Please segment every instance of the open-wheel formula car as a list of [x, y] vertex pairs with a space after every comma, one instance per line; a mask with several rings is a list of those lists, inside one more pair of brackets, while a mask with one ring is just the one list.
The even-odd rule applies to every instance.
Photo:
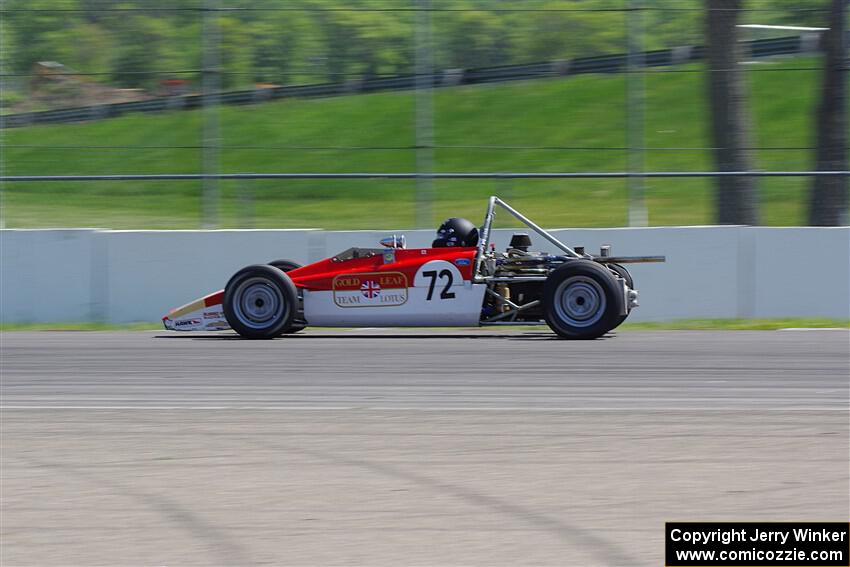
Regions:
[[[631, 276], [622, 263], [665, 261], [662, 256], [616, 257], [604, 246], [597, 257], [586, 253], [582, 247], [572, 249], [498, 198], [491, 196], [481, 231], [466, 219], [452, 218], [443, 223], [431, 248], [405, 248], [404, 237], [394, 235], [381, 241], [383, 248], [351, 248], [332, 257], [304, 266], [286, 260], [248, 266], [235, 273], [223, 289], [174, 310], [162, 319], [167, 330], [234, 330], [244, 338], [268, 339], [299, 331], [307, 326], [342, 327], [465, 326], [546, 324], [562, 338], [585, 339], [598, 338], [622, 323], [639, 302]], [[500, 206], [558, 249], [558, 253], [530, 252], [531, 240], [526, 233], [515, 233], [506, 252], [498, 252], [490, 241], [496, 206]]]

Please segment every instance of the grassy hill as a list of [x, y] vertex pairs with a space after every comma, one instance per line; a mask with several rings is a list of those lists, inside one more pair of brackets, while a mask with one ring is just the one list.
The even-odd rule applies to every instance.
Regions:
[[[619, 73], [435, 90], [437, 171], [625, 171], [625, 77]], [[224, 172], [300, 172], [415, 171], [413, 92], [395, 92], [321, 99], [285, 100], [250, 106], [221, 108], [221, 163]], [[140, 114], [85, 124], [29, 127], [2, 131], [5, 169], [10, 174], [198, 173], [201, 161], [202, 111], [177, 111], [155, 115]], [[226, 227], [404, 228], [414, 226], [414, 182], [402, 181], [298, 181], [221, 182], [220, 225]], [[194, 228], [200, 225], [200, 182], [5, 184], [5, 221], [8, 227], [87, 226], [123, 228]], [[484, 197], [494, 193], [503, 196], [546, 226], [621, 226], [627, 221], [626, 180], [530, 180], [526, 181], [447, 181], [435, 183], [434, 223], [449, 215], [462, 215], [477, 220], [483, 215]], [[818, 59], [793, 57], [750, 65], [756, 146], [782, 149], [757, 151], [757, 167], [764, 169], [809, 169], [813, 136], [811, 125], [818, 87]], [[703, 73], [698, 65], [650, 71], [646, 78], [646, 170], [711, 170]], [[651, 225], [709, 224], [712, 220], [710, 179], [651, 179], [646, 181]], [[808, 179], [776, 179], [759, 182], [765, 225], [801, 225]]]

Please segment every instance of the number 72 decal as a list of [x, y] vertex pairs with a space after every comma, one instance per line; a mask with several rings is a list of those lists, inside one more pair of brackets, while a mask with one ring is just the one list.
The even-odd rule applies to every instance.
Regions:
[[441, 260], [435, 260], [426, 263], [419, 268], [414, 279], [414, 287], [423, 288], [426, 293], [423, 300], [427, 301], [455, 300], [459, 289], [463, 295], [464, 288], [463, 277], [458, 269], [449, 262]]
[[434, 290], [438, 277], [441, 281], [445, 280], [445, 285], [439, 295], [440, 299], [454, 299], [456, 294], [450, 291], [454, 279], [451, 271], [447, 269], [442, 269], [439, 273], [435, 270], [423, 271], [422, 275], [430, 279], [430, 283], [426, 300], [430, 301], [433, 297]]

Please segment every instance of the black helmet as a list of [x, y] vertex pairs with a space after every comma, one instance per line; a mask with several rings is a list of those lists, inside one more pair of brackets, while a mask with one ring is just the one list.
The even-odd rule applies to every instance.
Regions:
[[432, 247], [468, 247], [475, 246], [478, 242], [479, 237], [478, 230], [472, 222], [466, 219], [453, 217], [448, 219], [442, 223], [437, 232], [437, 237], [433, 242]]

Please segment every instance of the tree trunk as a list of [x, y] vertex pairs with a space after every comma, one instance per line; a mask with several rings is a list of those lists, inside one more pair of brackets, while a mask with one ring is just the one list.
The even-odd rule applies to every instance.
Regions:
[[[709, 74], [708, 85], [711, 114], [712, 142], [714, 147], [715, 167], [716, 171], [750, 171], [753, 167], [749, 109], [744, 75], [738, 64], [741, 49], [738, 39], [737, 17], [741, 6], [741, 0], [707, 0], [706, 39]], [[716, 221], [720, 224], [758, 225], [758, 197], [755, 177], [719, 177], [715, 179], [716, 189], [715, 199], [716, 211]]]
[[[847, 171], [850, 167], [850, 159], [848, 155], [848, 65], [846, 28], [847, 0], [831, 0], [829, 30], [824, 32], [822, 43], [825, 53], [825, 60], [820, 103], [817, 112], [817, 121], [816, 171]], [[818, 176], [813, 178], [809, 199], [808, 224], [818, 226], [836, 226], [848, 224], [848, 197], [850, 182], [847, 177]]]

